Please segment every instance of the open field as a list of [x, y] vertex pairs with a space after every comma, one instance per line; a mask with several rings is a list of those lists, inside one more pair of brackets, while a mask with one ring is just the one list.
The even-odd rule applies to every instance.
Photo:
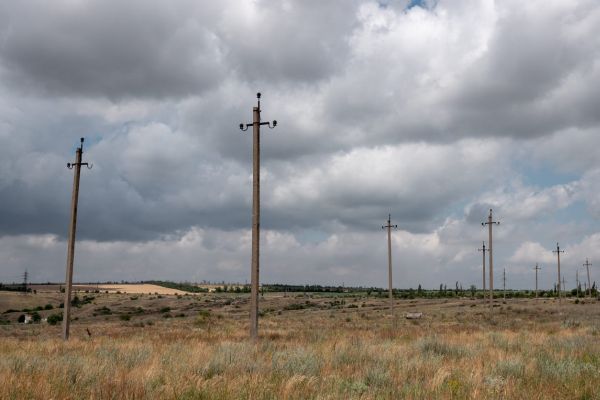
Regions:
[[[37, 324], [25, 325], [15, 323], [21, 311], [0, 314], [9, 324], [0, 326], [0, 398], [47, 398], [262, 399], [326, 399], [465, 398], [600, 399], [600, 302], [591, 299], [577, 304], [570, 298], [561, 308], [554, 299], [539, 300], [515, 299], [495, 302], [493, 312], [479, 300], [467, 299], [397, 300], [397, 316], [409, 311], [425, 312], [421, 320], [398, 318], [395, 327], [387, 311], [387, 300], [362, 294], [268, 295], [261, 299], [261, 338], [257, 344], [248, 341], [248, 296], [243, 294], [202, 294], [185, 296], [112, 293], [78, 293], [81, 305], [73, 309], [72, 340], [64, 344], [60, 339], [60, 325]], [[0, 310], [29, 308], [51, 304], [54, 309], [38, 311], [43, 318], [58, 312], [61, 293], [40, 291], [35, 295], [0, 291]]]

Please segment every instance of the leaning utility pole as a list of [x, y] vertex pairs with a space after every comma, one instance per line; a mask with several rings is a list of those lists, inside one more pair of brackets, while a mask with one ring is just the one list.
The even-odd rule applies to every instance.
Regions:
[[493, 301], [493, 292], [494, 288], [493, 283], [493, 267], [492, 236], [492, 226], [495, 224], [499, 225], [500, 222], [493, 221], [492, 214], [492, 208], [490, 210], [487, 222], [482, 222], [482, 226], [488, 225], [489, 229], [489, 238], [488, 242], [489, 248], [488, 247], [489, 260], [489, 283], [490, 287], [489, 291], [490, 301], [490, 305]]
[[486, 270], [485, 265], [485, 256], [486, 250], [485, 241], [483, 241], [482, 248], [477, 250], [482, 252], [482, 288], [485, 298], [486, 282], [486, 278], [485, 274]]
[[589, 262], [587, 258], [586, 257], [586, 262], [582, 265], [586, 267], [587, 271], [587, 278], [588, 282], [587, 287], [589, 290], [589, 296], [591, 299], [591, 289], [590, 276], [589, 267], [593, 264], [589, 263]]
[[261, 122], [260, 113], [260, 102], [261, 94], [257, 93], [258, 104], [253, 109], [253, 122], [239, 125], [241, 131], [247, 131], [249, 127], [253, 127], [253, 195], [252, 218], [252, 245], [251, 268], [251, 285], [250, 308], [250, 336], [252, 340], [258, 340], [258, 310], [259, 288], [259, 258], [260, 212], [260, 125], [266, 125], [272, 129], [277, 125], [277, 121], [273, 120], [272, 126], [270, 122]]
[[560, 261], [560, 253], [564, 253], [564, 250], [560, 250], [559, 244], [557, 241], [557, 250], [552, 250], [554, 251], [552, 252], [557, 254], [558, 277], [557, 289], [558, 291], [559, 303], [562, 302], [561, 286], [561, 282]]
[[535, 274], [535, 289], [536, 293], [535, 297], [538, 298], [538, 270], [542, 269], [538, 266], [537, 262], [535, 268], [534, 266]]
[[397, 225], [391, 225], [391, 213], [388, 217], [387, 225], [382, 226], [382, 230], [387, 228], [388, 246], [388, 269], [389, 287], [389, 291], [390, 313], [393, 319], [394, 316], [393, 307], [393, 294], [392, 271], [392, 264], [391, 241], [391, 228], [397, 229]]
[[68, 241], [68, 249], [66, 271], [65, 294], [63, 317], [63, 339], [66, 341], [69, 337], [71, 302], [72, 281], [75, 246], [76, 225], [77, 217], [77, 209], [79, 190], [80, 174], [81, 166], [84, 165], [91, 168], [87, 163], [82, 163], [83, 143], [85, 138], [81, 138], [81, 142], [80, 146], [76, 151], [76, 162], [67, 164], [68, 169], [74, 169], [74, 175], [71, 208], [71, 217]]

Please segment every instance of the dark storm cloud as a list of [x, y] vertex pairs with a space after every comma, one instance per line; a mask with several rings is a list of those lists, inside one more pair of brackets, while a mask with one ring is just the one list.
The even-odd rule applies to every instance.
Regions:
[[[567, 3], [466, 1], [428, 2], [428, 7], [407, 7], [408, 1], [390, 2], [385, 8], [373, 1], [331, 2], [232, 1], [208, 2], [26, 1], [0, 4], [0, 251], [13, 258], [20, 240], [31, 241], [24, 249], [51, 247], [63, 258], [73, 172], [66, 170], [80, 136], [86, 136], [85, 159], [94, 163], [94, 169], [82, 171], [79, 235], [89, 258], [88, 273], [104, 263], [134, 278], [140, 274], [140, 253], [152, 271], [159, 271], [173, 253], [182, 254], [179, 264], [184, 279], [198, 261], [206, 274], [216, 265], [215, 277], [236, 277], [246, 259], [250, 221], [252, 136], [239, 131], [237, 124], [250, 122], [257, 91], [262, 91], [263, 120], [279, 120], [277, 130], [262, 130], [262, 216], [271, 246], [271, 260], [282, 268], [272, 276], [301, 278], [287, 269], [304, 267], [296, 258], [313, 265], [311, 274], [321, 280], [346, 276], [361, 277], [361, 266], [373, 260], [372, 249], [380, 249], [380, 228], [389, 212], [402, 229], [397, 244], [407, 256], [405, 261], [421, 265], [430, 255], [441, 265], [459, 265], [471, 259], [471, 242], [479, 244], [489, 206], [513, 219], [512, 227], [580, 201], [597, 216], [597, 152], [600, 115], [598, 30], [600, 14], [594, 0]], [[572, 187], [533, 188], [517, 183], [528, 160], [576, 171]], [[522, 242], [528, 231], [504, 226], [498, 237]]]
[[203, 25], [215, 17], [218, 11], [208, 3], [200, 4], [196, 2], [98, 1], [79, 3], [63, 2], [26, 1], [13, 3], [2, 2], [0, 13], [6, 17], [1, 29], [0, 60], [3, 70], [3, 81], [20, 90], [53, 96], [105, 96], [113, 99], [143, 97], [181, 96], [200, 93], [214, 86], [224, 74], [220, 61], [222, 57], [218, 39]]

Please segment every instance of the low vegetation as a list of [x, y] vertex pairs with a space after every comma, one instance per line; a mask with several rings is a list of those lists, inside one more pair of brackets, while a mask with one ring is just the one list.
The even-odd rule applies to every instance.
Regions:
[[[16, 313], [0, 314], [8, 323], [0, 326], [0, 398], [88, 398], [107, 399], [130, 398], [168, 399], [413, 399], [557, 398], [598, 399], [597, 384], [600, 378], [600, 310], [597, 300], [565, 300], [562, 308], [553, 300], [511, 299], [505, 303], [499, 299], [493, 308], [472, 298], [397, 300], [396, 322], [390, 318], [386, 299], [344, 293], [268, 294], [261, 298], [260, 340], [256, 343], [248, 341], [248, 296], [243, 294], [216, 293], [194, 296], [141, 296], [135, 299], [126, 294], [98, 294], [90, 303], [74, 309], [71, 338], [67, 344], [60, 340], [60, 313], [55, 310], [38, 311], [49, 321], [30, 325], [13, 323]], [[402, 317], [407, 311], [419, 311], [425, 314], [421, 320], [407, 320]]]

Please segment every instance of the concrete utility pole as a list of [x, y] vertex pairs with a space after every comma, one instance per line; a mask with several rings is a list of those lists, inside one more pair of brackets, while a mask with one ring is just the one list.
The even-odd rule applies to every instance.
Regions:
[[249, 127], [253, 127], [253, 196], [252, 219], [252, 245], [251, 268], [250, 324], [250, 336], [252, 340], [258, 340], [258, 310], [259, 288], [259, 262], [260, 208], [260, 125], [266, 125], [272, 129], [277, 125], [277, 121], [269, 122], [261, 122], [260, 113], [260, 102], [261, 94], [257, 92], [257, 106], [253, 108], [253, 122], [239, 125], [241, 131], [247, 131]]
[[483, 241], [482, 248], [481, 248], [477, 250], [482, 252], [482, 289], [485, 297], [486, 283], [486, 278], [485, 274], [486, 270], [485, 265], [485, 256], [486, 250], [485, 241]]
[[552, 252], [557, 254], [558, 277], [557, 290], [558, 291], [559, 303], [562, 302], [561, 286], [561, 282], [560, 261], [560, 253], [564, 253], [564, 250], [560, 250], [559, 244], [557, 241], [557, 250], [552, 250], [554, 251]]
[[493, 292], [494, 288], [493, 283], [493, 261], [492, 242], [493, 244], [492, 237], [492, 226], [495, 224], [499, 225], [500, 222], [493, 221], [492, 214], [492, 208], [490, 210], [487, 222], [482, 222], [482, 226], [488, 225], [489, 229], [489, 238], [488, 242], [489, 248], [488, 247], [489, 261], [489, 283], [490, 287], [489, 291], [490, 305], [493, 301]]
[[537, 263], [536, 264], [535, 268], [534, 266], [535, 274], [535, 289], [536, 293], [535, 297], [538, 298], [538, 272], [541, 268], [539, 267]]
[[504, 302], [506, 299], [506, 272], [504, 267], [503, 272], [503, 296]]
[[587, 281], [588, 279], [587, 287], [589, 290], [589, 296], [591, 299], [591, 287], [590, 276], [589, 267], [593, 264], [589, 263], [589, 262], [587, 258], [586, 257], [586, 262], [582, 265], [586, 267], [587, 271]]
[[564, 290], [565, 292], [566, 295], [566, 291], [565, 281], [564, 274], [562, 277], [562, 290]]
[[68, 169], [74, 169], [74, 175], [71, 206], [71, 217], [68, 241], [68, 249], [66, 271], [65, 292], [65, 296], [63, 314], [63, 340], [68, 340], [69, 336], [70, 322], [71, 300], [72, 284], [76, 229], [80, 174], [81, 166], [84, 165], [91, 168], [87, 163], [82, 163], [83, 143], [85, 138], [81, 138], [81, 142], [80, 146], [76, 151], [76, 162], [67, 164]]
[[391, 225], [391, 213], [388, 217], [387, 225], [382, 226], [382, 230], [387, 228], [388, 246], [388, 267], [389, 289], [389, 293], [390, 311], [392, 318], [394, 317], [393, 306], [393, 294], [392, 271], [392, 263], [391, 240], [391, 228], [397, 229], [397, 225]]
[[576, 289], [577, 297], [579, 297], [579, 291], [580, 285], [579, 281], [578, 270], [576, 270]]

